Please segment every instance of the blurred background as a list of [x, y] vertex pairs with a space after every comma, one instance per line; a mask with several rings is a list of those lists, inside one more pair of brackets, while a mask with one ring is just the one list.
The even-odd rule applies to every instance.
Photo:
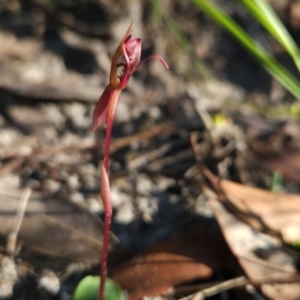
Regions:
[[[156, 60], [149, 60], [138, 69], [121, 95], [113, 130], [110, 172], [114, 215], [112, 230], [121, 245], [135, 253], [154, 243], [165, 239], [181, 231], [187, 222], [201, 216], [209, 219], [213, 227], [217, 225], [198, 185], [191, 184], [194, 175], [195, 157], [190, 145], [191, 133], [196, 139], [201, 157], [212, 172], [222, 178], [269, 190], [299, 193], [300, 172], [299, 139], [300, 97], [299, 72], [297, 68], [297, 52], [294, 57], [243, 3], [248, 1], [214, 1], [227, 17], [253, 39], [255, 46], [259, 44], [273, 59], [245, 48], [234, 35], [230, 34], [220, 19], [212, 17], [208, 1], [74, 0], [1, 0], [0, 5], [0, 200], [2, 212], [15, 212], [21, 191], [30, 187], [35, 198], [44, 203], [54, 200], [103, 217], [103, 208], [99, 198], [99, 166], [102, 160], [102, 146], [105, 135], [104, 125], [94, 133], [91, 129], [91, 117], [93, 109], [108, 82], [111, 58], [129, 25], [133, 20], [133, 36], [142, 38], [142, 58], [155, 54], [161, 55], [170, 66], [168, 71]], [[297, 46], [300, 35], [300, 1], [270, 0], [270, 4]], [[29, 248], [28, 258], [35, 269], [39, 264], [32, 253], [45, 254], [53, 245], [62, 244], [62, 240], [56, 240], [49, 230], [49, 240], [42, 245], [34, 245], [45, 232], [44, 225], [32, 225], [30, 221], [19, 237]], [[10, 224], [0, 229], [3, 249]], [[60, 247], [52, 256], [64, 261], [69, 254], [62, 254]], [[14, 217], [13, 213], [1, 217], [4, 223], [11, 224]], [[74, 240], [64, 241], [64, 248], [74, 248]], [[51, 207], [64, 211], [56, 202]], [[59, 273], [64, 274], [65, 268], [56, 267]], [[89, 263], [97, 261], [97, 251]], [[6, 203], [15, 203], [14, 210]], [[34, 239], [27, 239], [34, 230]], [[26, 290], [27, 281], [22, 287]]]

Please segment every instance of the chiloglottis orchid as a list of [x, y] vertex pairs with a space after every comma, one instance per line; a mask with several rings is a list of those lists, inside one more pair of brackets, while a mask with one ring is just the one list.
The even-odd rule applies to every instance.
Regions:
[[140, 63], [142, 43], [142, 38], [132, 38], [132, 22], [128, 29], [116, 51], [112, 59], [109, 84], [106, 87], [99, 99], [94, 110], [93, 115], [92, 126], [94, 131], [98, 128], [106, 117], [106, 133], [104, 149], [104, 157], [103, 164], [101, 168], [101, 196], [103, 204], [105, 216], [102, 253], [101, 255], [100, 272], [101, 282], [99, 292], [99, 300], [103, 300], [104, 294], [104, 287], [106, 275], [106, 270], [108, 250], [110, 230], [110, 226], [112, 214], [112, 210], [110, 198], [110, 190], [108, 174], [109, 158], [112, 126], [121, 92], [126, 87], [131, 76], [144, 61], [152, 58], [157, 59], [161, 62], [166, 69], [168, 69], [167, 63], [159, 55], [152, 55], [146, 58], [146, 59]]
[[[101, 124], [107, 113], [107, 124], [109, 121], [110, 117], [114, 117], [116, 106], [112, 103], [118, 102], [120, 95], [121, 90], [126, 87], [131, 76], [145, 60], [151, 59], [152, 58], [157, 59], [163, 64], [166, 69], [168, 69], [168, 65], [163, 59], [163, 58], [157, 55], [153, 55], [148, 57], [140, 63], [141, 53], [142, 38], [132, 38], [131, 34], [132, 30], [132, 22], [116, 51], [112, 59], [110, 74], [110, 81], [97, 103], [93, 113], [93, 130], [95, 131]], [[123, 56], [125, 59], [125, 63], [121, 63]], [[108, 114], [109, 109], [113, 115]], [[114, 110], [110, 109], [110, 107], [114, 107]], [[121, 75], [119, 70], [121, 67]]]

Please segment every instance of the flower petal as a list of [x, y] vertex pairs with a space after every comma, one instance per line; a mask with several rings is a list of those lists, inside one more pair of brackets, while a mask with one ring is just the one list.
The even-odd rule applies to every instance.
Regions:
[[133, 22], [132, 22], [129, 27], [123, 38], [118, 47], [112, 59], [111, 69], [110, 74], [110, 84], [118, 88], [120, 81], [118, 77], [118, 67], [117, 67], [123, 55], [123, 49], [122, 51], [123, 44], [131, 35]]
[[92, 127], [93, 131], [94, 131], [100, 126], [106, 115], [108, 108], [109, 103], [113, 96], [115, 89], [113, 85], [109, 84], [105, 89], [99, 99], [97, 103], [93, 112]]
[[128, 67], [130, 75], [134, 73], [136, 70], [139, 64], [141, 55], [141, 49], [142, 39], [140, 38], [130, 38], [124, 42], [122, 47], [124, 56], [126, 60]]
[[146, 61], [150, 59], [156, 59], [160, 61], [164, 67], [168, 70], [169, 68], [168, 64], [166, 62], [161, 56], [155, 54], [147, 57], [141, 62], [140, 63], [137, 67], [138, 67]]

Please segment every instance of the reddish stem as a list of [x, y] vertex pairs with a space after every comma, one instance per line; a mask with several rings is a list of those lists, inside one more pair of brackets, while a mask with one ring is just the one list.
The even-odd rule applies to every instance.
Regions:
[[110, 192], [109, 181], [107, 173], [103, 166], [102, 165], [101, 178], [101, 195], [103, 203], [105, 214], [104, 224], [103, 241], [103, 245], [101, 254], [100, 273], [101, 282], [100, 283], [99, 296], [99, 300], [104, 300], [104, 291], [107, 269], [107, 263], [109, 243], [110, 232], [110, 228], [112, 216], [112, 208], [110, 198]]
[[115, 114], [121, 90], [115, 90], [108, 108], [106, 120], [106, 133], [104, 151], [104, 158], [103, 163], [101, 169], [101, 196], [103, 204], [105, 218], [104, 223], [103, 240], [103, 244], [101, 256], [100, 267], [100, 277], [101, 279], [99, 293], [99, 300], [104, 300], [104, 290], [107, 271], [107, 264], [109, 243], [110, 231], [112, 215], [112, 209], [110, 197], [110, 187], [108, 175], [109, 158], [110, 154], [110, 148], [112, 132], [112, 127]]
[[108, 168], [110, 152], [110, 148], [112, 131], [112, 127], [118, 101], [120, 96], [121, 90], [116, 89], [113, 94], [111, 101], [108, 108], [106, 119], [106, 133], [104, 151], [104, 159], [103, 164], [106, 171], [108, 174]]

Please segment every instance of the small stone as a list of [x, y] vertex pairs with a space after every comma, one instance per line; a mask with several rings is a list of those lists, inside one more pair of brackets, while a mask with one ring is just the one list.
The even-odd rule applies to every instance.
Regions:
[[64, 110], [66, 115], [70, 118], [72, 124], [75, 128], [82, 129], [86, 129], [91, 126], [90, 116], [88, 116], [86, 112], [87, 112], [86, 108], [83, 104], [79, 103], [72, 103], [74, 104], [70, 104], [66, 105]]
[[73, 175], [69, 175], [67, 178], [67, 183], [69, 187], [73, 190], [77, 190], [79, 187], [80, 186], [78, 176], [77, 174], [71, 174]]
[[157, 189], [161, 191], [164, 191], [171, 186], [174, 186], [176, 184], [176, 180], [175, 179], [162, 176], [160, 176], [156, 178], [155, 181]]
[[46, 188], [50, 193], [54, 193], [58, 191], [60, 188], [60, 182], [50, 179], [46, 179], [44, 185], [45, 183]]
[[89, 198], [85, 200], [87, 209], [91, 212], [94, 213], [99, 214], [97, 213], [102, 213], [103, 211], [103, 206], [98, 199], [94, 198]]
[[142, 212], [146, 217], [146, 214], [151, 215], [158, 211], [158, 206], [157, 199], [153, 197], [150, 198], [148, 197], [141, 196], [137, 198], [137, 206], [140, 212]]
[[116, 120], [119, 122], [123, 122], [125, 123], [130, 121], [130, 110], [129, 105], [125, 102], [127, 101], [119, 101], [118, 106], [118, 108], [116, 112]]
[[32, 153], [32, 147], [28, 145], [23, 145], [19, 147], [19, 154], [22, 155], [28, 155]]
[[50, 270], [43, 270], [43, 271], [40, 278], [39, 279], [39, 283], [40, 287], [41, 287], [53, 295], [55, 295], [59, 292], [60, 288], [60, 282], [58, 278], [54, 272]]
[[161, 111], [158, 107], [159, 106], [153, 106], [150, 108], [149, 115], [152, 118], [150, 119], [157, 120], [161, 117], [162, 114]]
[[16, 130], [12, 129], [3, 129], [1, 130], [0, 131], [1, 138], [0, 141], [0, 145], [2, 146], [6, 146], [13, 145], [19, 138], [20, 140], [20, 136]]
[[70, 195], [70, 200], [74, 203], [78, 205], [83, 205], [84, 201], [84, 198], [82, 194], [78, 192], [75, 192]]
[[84, 188], [89, 189], [94, 189], [98, 188], [99, 184], [99, 172], [95, 167], [93, 164], [85, 164], [78, 169], [78, 173], [80, 178], [80, 181]]
[[13, 288], [18, 278], [17, 275], [17, 269], [15, 264], [13, 260], [10, 258], [6, 256], [0, 256], [0, 299], [6, 298], [10, 297], [13, 293]]
[[111, 202], [113, 207], [116, 208], [117, 208], [124, 203], [130, 203], [132, 200], [132, 198], [128, 195], [125, 193], [120, 191], [117, 187], [113, 186], [111, 189]]
[[153, 183], [152, 182], [147, 176], [141, 175], [137, 177], [136, 185], [136, 189], [138, 193], [145, 195], [148, 195], [152, 188]]
[[44, 104], [46, 105], [41, 105], [42, 114], [43, 113], [45, 114], [45, 118], [51, 122], [55, 127], [60, 128], [65, 124], [66, 119], [61, 112], [58, 106], [53, 104]]
[[7, 191], [10, 189], [17, 189], [20, 185], [20, 177], [16, 174], [10, 173], [12, 174], [7, 174], [1, 177], [0, 184], [0, 190], [3, 191]]
[[133, 221], [134, 216], [133, 207], [131, 203], [125, 203], [118, 207], [118, 208], [117, 212], [115, 216], [115, 221], [119, 223], [126, 224], [127, 224], [132, 221]]

